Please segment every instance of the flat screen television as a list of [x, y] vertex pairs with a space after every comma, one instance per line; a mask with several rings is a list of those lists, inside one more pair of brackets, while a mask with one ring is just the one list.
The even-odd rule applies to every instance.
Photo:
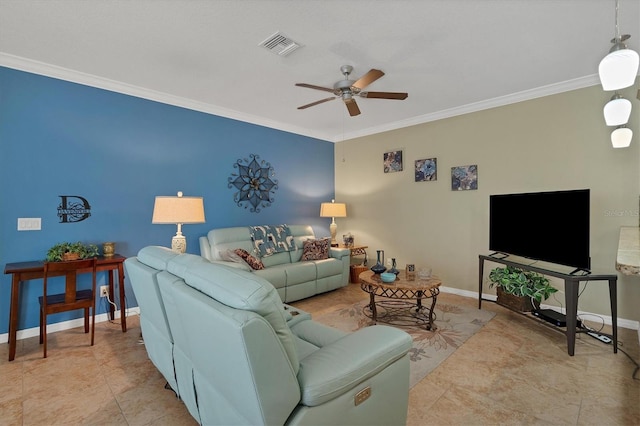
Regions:
[[590, 270], [590, 189], [580, 189], [579, 190], [491, 195], [490, 204], [489, 249], [494, 252], [514, 255], [571, 267], [586, 271]]

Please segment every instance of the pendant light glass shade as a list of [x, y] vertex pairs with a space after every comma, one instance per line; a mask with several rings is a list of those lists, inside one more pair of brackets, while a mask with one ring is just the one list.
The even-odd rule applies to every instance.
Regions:
[[604, 106], [603, 112], [607, 126], [619, 126], [627, 123], [631, 113], [632, 105], [630, 101], [617, 94]]
[[623, 126], [620, 126], [613, 131], [611, 135], [611, 140], [613, 148], [624, 148], [630, 146], [633, 134], [632, 130]]
[[611, 52], [603, 58], [599, 65], [599, 76], [602, 84], [603, 90], [608, 91], [623, 89], [634, 84], [636, 75], [637, 75], [640, 62], [640, 58], [637, 52], [629, 49], [622, 43], [616, 43], [614, 49], [620, 44], [625, 46]]

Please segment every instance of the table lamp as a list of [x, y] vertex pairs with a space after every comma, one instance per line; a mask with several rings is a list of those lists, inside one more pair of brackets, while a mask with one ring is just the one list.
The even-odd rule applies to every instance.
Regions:
[[331, 217], [332, 221], [330, 225], [331, 242], [331, 246], [338, 246], [336, 239], [337, 229], [337, 225], [335, 222], [335, 217], [347, 217], [346, 208], [346, 204], [342, 203], [335, 203], [335, 200], [332, 200], [331, 203], [321, 203], [320, 213], [320, 217]]
[[184, 253], [186, 250], [186, 239], [182, 234], [181, 228], [183, 224], [205, 223], [205, 217], [202, 197], [184, 197], [182, 192], [178, 192], [176, 196], [156, 196], [154, 206], [152, 221], [153, 224], [177, 224], [177, 233], [172, 239], [171, 249], [178, 253]]

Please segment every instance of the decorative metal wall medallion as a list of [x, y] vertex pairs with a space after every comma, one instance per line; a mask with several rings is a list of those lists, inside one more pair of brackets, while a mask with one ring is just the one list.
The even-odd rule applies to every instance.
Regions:
[[273, 195], [278, 188], [278, 181], [272, 178], [275, 176], [274, 170], [270, 163], [263, 160], [259, 161], [259, 155], [254, 154], [250, 154], [250, 159], [240, 159], [232, 166], [238, 169], [238, 173], [232, 173], [228, 180], [228, 187], [238, 189], [234, 196], [234, 200], [239, 207], [249, 208], [250, 212], [258, 213], [262, 209], [270, 206], [274, 201]]

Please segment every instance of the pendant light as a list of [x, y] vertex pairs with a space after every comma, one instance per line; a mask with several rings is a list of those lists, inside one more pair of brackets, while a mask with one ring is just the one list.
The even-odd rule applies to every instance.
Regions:
[[605, 120], [607, 126], [619, 126], [627, 123], [630, 117], [632, 106], [631, 102], [620, 95], [617, 92], [604, 107], [603, 111]]
[[612, 132], [611, 137], [611, 143], [614, 148], [624, 148], [629, 147], [632, 139], [633, 134], [632, 130], [624, 126], [619, 126]]
[[637, 52], [627, 48], [625, 41], [629, 39], [630, 35], [626, 34], [621, 36], [619, 33], [618, 22], [618, 0], [615, 0], [615, 38], [611, 40], [613, 46], [610, 51], [602, 60], [599, 65], [599, 75], [603, 89], [607, 91], [622, 89], [633, 85], [637, 74], [640, 62], [640, 58]]
[[603, 111], [605, 121], [608, 126], [618, 126], [611, 134], [611, 143], [614, 148], [624, 148], [630, 145], [633, 135], [633, 131], [625, 126], [629, 119], [632, 107], [631, 102], [620, 95], [617, 90], [629, 87], [634, 84], [640, 63], [640, 58], [637, 52], [627, 48], [625, 41], [631, 37], [627, 34], [620, 36], [618, 22], [618, 0], [615, 0], [615, 37], [611, 41], [613, 45], [609, 52], [600, 62], [598, 71], [603, 90], [616, 92], [608, 103], [604, 106]]

